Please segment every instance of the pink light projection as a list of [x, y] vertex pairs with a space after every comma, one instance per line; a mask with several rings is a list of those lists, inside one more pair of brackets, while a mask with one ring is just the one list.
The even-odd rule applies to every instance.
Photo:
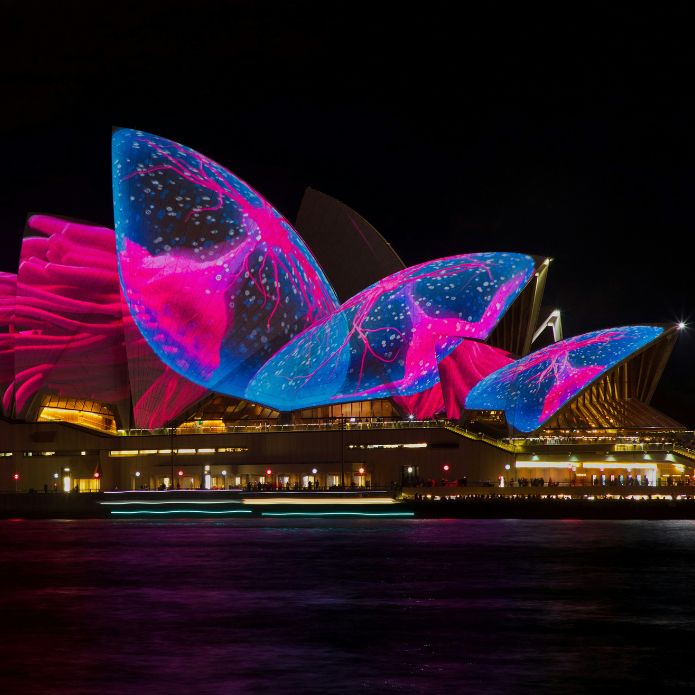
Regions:
[[[125, 248], [121, 256], [121, 271], [124, 285], [130, 294], [138, 296], [148, 310], [137, 312], [141, 332], [161, 341], [161, 351], [166, 355], [175, 355], [179, 351], [171, 342], [185, 347], [186, 360], [190, 360], [196, 364], [200, 373], [209, 378], [219, 366], [221, 346], [227, 327], [225, 292], [208, 290], [220, 270], [216, 261], [198, 262], [188, 250], [176, 250], [165, 256], [153, 256], [136, 243], [126, 239]], [[180, 368], [187, 369], [190, 363], [181, 358], [176, 362]], [[204, 303], [205, 311], [200, 311], [201, 297], [205, 297]]]
[[[13, 273], [0, 272], [0, 400], [12, 385], [14, 381], [14, 319], [16, 300], [17, 276]], [[10, 416], [11, 412], [3, 407], [2, 413]], [[10, 398], [8, 402], [12, 403]]]
[[5, 390], [2, 407], [9, 409], [13, 403], [17, 417], [24, 416], [33, 398], [39, 391], [114, 404], [126, 402], [130, 398], [129, 382], [133, 387], [134, 426], [149, 428], [161, 426], [207, 392], [172, 372], [156, 358], [136, 328], [123, 300], [118, 275], [114, 231], [107, 228], [73, 222], [51, 216], [35, 215], [29, 219], [23, 242], [18, 275], [14, 324], [14, 360], [10, 387]]
[[[16, 415], [22, 418], [33, 396], [43, 390], [63, 396], [71, 396], [111, 403], [123, 401], [128, 397], [127, 363], [123, 339], [121, 304], [118, 283], [114, 284], [115, 274], [114, 234], [111, 230], [40, 215], [29, 218], [22, 246], [17, 283], [17, 301], [15, 315], [15, 361], [14, 398]], [[7, 409], [12, 392], [8, 389], [2, 406]]]
[[120, 273], [125, 297], [139, 330], [162, 361], [188, 379], [211, 390], [283, 410], [294, 410], [328, 403], [388, 396], [408, 396], [433, 386], [439, 379], [437, 364], [464, 339], [484, 340], [535, 270], [533, 258], [519, 253], [469, 254], [421, 264], [386, 277], [338, 307], [336, 295], [310, 251], [289, 224], [267, 201], [234, 174], [198, 152], [163, 138], [136, 130], [117, 130], [112, 139], [114, 200]]
[[[410, 396], [433, 387], [439, 380], [438, 364], [465, 339], [485, 339], [530, 277], [534, 267], [532, 258], [519, 254], [489, 253], [449, 257], [407, 268], [376, 283], [346, 302], [332, 315], [307, 330], [274, 355], [251, 383], [246, 393], [247, 398], [283, 409], [312, 406], [328, 402], [343, 402], [389, 396]], [[435, 407], [435, 398], [427, 400], [429, 407]]]
[[454, 351], [439, 363], [440, 382], [426, 390], [411, 396], [394, 397], [393, 400], [403, 413], [414, 416], [419, 419], [433, 418], [439, 415], [445, 415], [448, 419], [457, 420], [461, 417], [467, 394], [484, 377], [505, 365], [513, 362], [513, 358], [506, 352], [483, 343], [463, 340]]
[[158, 358], [140, 332], [130, 314], [124, 298], [123, 300], [123, 323], [133, 407], [133, 420], [135, 428], [154, 429], [164, 427], [177, 418], [184, 411], [209, 394], [207, 390], [177, 374]]
[[512, 356], [507, 352], [483, 343], [468, 341], [463, 341], [450, 355], [439, 363], [439, 371], [447, 418], [457, 420], [462, 416], [466, 398], [471, 389], [482, 379], [493, 372], [514, 361]]
[[424, 419], [433, 418], [445, 412], [445, 406], [441, 383], [437, 383], [428, 389], [412, 395], [406, 396], [394, 396], [392, 400], [402, 413], [413, 416], [418, 419]]

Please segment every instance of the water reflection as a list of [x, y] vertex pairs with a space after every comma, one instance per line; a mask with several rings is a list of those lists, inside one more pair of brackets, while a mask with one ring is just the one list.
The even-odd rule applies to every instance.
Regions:
[[680, 690], [693, 683], [690, 664], [695, 612], [690, 596], [695, 573], [695, 524], [690, 521], [615, 521], [403, 520], [197, 520], [192, 521], [126, 520], [0, 522], [2, 685], [4, 692], [96, 693], [363, 692], [576, 692], [633, 687]]

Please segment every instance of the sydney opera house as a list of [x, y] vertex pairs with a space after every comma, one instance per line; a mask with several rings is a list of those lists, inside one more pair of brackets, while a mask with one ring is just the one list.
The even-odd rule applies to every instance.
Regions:
[[250, 186], [202, 154], [164, 138], [122, 128], [112, 136], [115, 229], [48, 215], [32, 215], [27, 222], [16, 274], [0, 273], [1, 490], [68, 490], [247, 487], [330, 488], [424, 484], [504, 484], [540, 478], [570, 485], [650, 484], [691, 481], [695, 460], [684, 426], [649, 405], [678, 334], [678, 326], [637, 325], [603, 328], [564, 340], [560, 312], [543, 304], [543, 290], [552, 261], [518, 252], [472, 252], [405, 267], [397, 253], [369, 223], [342, 202], [308, 188], [294, 226]]

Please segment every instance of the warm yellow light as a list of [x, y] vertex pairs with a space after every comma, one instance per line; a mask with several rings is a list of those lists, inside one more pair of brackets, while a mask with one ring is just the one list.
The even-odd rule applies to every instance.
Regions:
[[518, 469], [528, 468], [535, 469], [533, 468], [544, 469], [542, 468], [555, 469], [568, 468], [571, 466], [566, 462], [551, 462], [529, 461], [517, 461], [514, 466]]
[[116, 428], [114, 420], [112, 416], [87, 411], [45, 406], [41, 408], [38, 417], [38, 421], [62, 421], [97, 430], [109, 432], [115, 434]]
[[630, 462], [617, 463], [599, 462], [584, 462], [583, 467], [587, 469], [628, 469], [632, 468], [637, 469], [652, 470], [656, 470], [657, 466], [654, 464]]
[[327, 503], [333, 505], [375, 505], [394, 504], [395, 500], [389, 497], [347, 498], [327, 498], [323, 496], [319, 498], [301, 497], [272, 497], [243, 498], [241, 503], [251, 505], [326, 505]]

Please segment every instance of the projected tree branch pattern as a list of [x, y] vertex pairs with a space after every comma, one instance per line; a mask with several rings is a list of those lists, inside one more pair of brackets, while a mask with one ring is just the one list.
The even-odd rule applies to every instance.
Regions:
[[438, 382], [437, 365], [465, 338], [484, 340], [533, 273], [534, 259], [522, 254], [502, 253], [472, 254], [442, 259], [409, 268], [381, 280], [340, 306], [321, 268], [290, 224], [253, 189], [215, 162], [179, 144], [137, 131], [119, 130], [113, 137], [115, 218], [121, 279], [128, 305], [140, 331], [160, 358], [176, 371], [208, 389], [286, 410], [344, 401], [416, 393]]
[[562, 407], [593, 381], [632, 354], [654, 340], [663, 332], [662, 328], [654, 326], [631, 326], [592, 332], [555, 343], [492, 373], [477, 384], [470, 392], [466, 400], [466, 408], [478, 410], [504, 410], [508, 423], [519, 431], [528, 432], [536, 430]]
[[532, 257], [513, 253], [472, 253], [426, 262], [385, 277], [340, 305], [320, 266], [291, 225], [253, 189], [214, 161], [182, 145], [138, 131], [120, 130], [113, 135], [113, 178], [116, 231], [39, 214], [28, 219], [18, 274], [0, 273], [0, 391], [3, 413], [23, 417], [39, 393], [54, 393], [108, 402], [132, 403], [135, 426], [153, 428], [167, 424], [211, 390], [284, 410], [392, 396], [404, 411], [424, 417], [446, 410], [448, 417], [459, 418], [463, 407], [476, 410], [505, 410], [508, 422], [519, 431], [534, 431], [589, 384], [664, 332], [661, 327], [635, 326], [593, 332], [551, 345], [515, 362], [510, 354], [483, 343], [535, 272]]
[[336, 296], [315, 259], [286, 220], [268, 203], [237, 177], [202, 155], [168, 140], [132, 130], [119, 130], [113, 136], [115, 214], [120, 270], [126, 298], [139, 328], [160, 358], [174, 369], [207, 388], [240, 395], [254, 373], [279, 348], [299, 332], [337, 308]]
[[249, 386], [247, 397], [263, 402], [272, 397], [285, 408], [308, 407], [316, 403], [343, 402], [381, 397], [410, 395], [431, 387], [439, 381], [438, 364], [466, 338], [485, 339], [534, 269], [532, 258], [518, 254], [490, 253], [450, 257], [408, 268], [378, 282], [349, 300], [329, 317], [308, 329], [270, 359]]

